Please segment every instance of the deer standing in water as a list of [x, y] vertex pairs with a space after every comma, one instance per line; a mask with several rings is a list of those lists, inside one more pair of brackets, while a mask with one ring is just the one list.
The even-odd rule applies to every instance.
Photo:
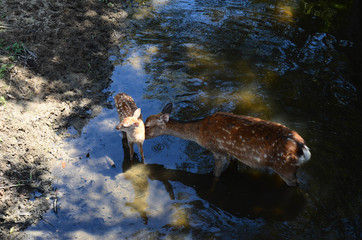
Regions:
[[212, 152], [215, 159], [214, 176], [219, 178], [225, 166], [229, 163], [228, 155], [232, 156], [241, 162], [253, 168], [262, 167], [268, 167], [272, 169], [290, 186], [294, 186], [298, 183], [296, 175], [298, 168], [304, 163], [310, 159], [311, 154], [302, 137], [296, 132], [281, 124], [263, 120], [258, 118], [219, 112], [200, 120], [188, 122], [180, 122], [169, 118], [172, 108], [172, 104], [168, 103], [163, 109], [161, 113], [149, 116], [145, 122], [146, 134], [146, 139], [150, 139], [162, 135], [170, 135], [193, 141]]
[[120, 123], [116, 127], [117, 130], [121, 130], [123, 133], [123, 139], [126, 136], [128, 142], [130, 154], [130, 159], [133, 160], [134, 156], [134, 143], [137, 143], [141, 156], [142, 162], [144, 162], [143, 143], [145, 139], [145, 129], [141, 113], [141, 109], [137, 107], [132, 97], [124, 93], [118, 93], [114, 98], [117, 111], [118, 111]]

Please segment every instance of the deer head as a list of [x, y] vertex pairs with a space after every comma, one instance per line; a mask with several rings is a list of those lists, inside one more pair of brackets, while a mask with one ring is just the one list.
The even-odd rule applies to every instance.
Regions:
[[168, 103], [163, 109], [162, 112], [148, 117], [145, 123], [146, 137], [146, 139], [150, 139], [159, 136], [163, 134], [163, 131], [166, 127], [166, 125], [169, 120], [169, 116], [172, 110], [172, 103]]
[[139, 124], [139, 119], [138, 119], [141, 114], [141, 110], [139, 107], [134, 113], [132, 117], [127, 117], [123, 119], [121, 123], [116, 126], [116, 129], [119, 130], [127, 132], [133, 131], [135, 128], [139, 127], [140, 123]]

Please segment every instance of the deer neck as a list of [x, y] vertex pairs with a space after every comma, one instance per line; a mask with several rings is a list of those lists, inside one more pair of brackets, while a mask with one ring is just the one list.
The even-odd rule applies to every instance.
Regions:
[[171, 119], [170, 119], [166, 126], [165, 130], [165, 134], [170, 135], [184, 139], [193, 141], [198, 142], [197, 138], [200, 126], [201, 120], [190, 122], [181, 122]]

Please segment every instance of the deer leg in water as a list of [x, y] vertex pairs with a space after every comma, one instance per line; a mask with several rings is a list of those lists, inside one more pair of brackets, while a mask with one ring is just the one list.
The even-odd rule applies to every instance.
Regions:
[[128, 141], [127, 137], [127, 133], [123, 131], [122, 132], [122, 139], [127, 139]]
[[141, 155], [142, 163], [144, 163], [144, 158], [143, 145], [142, 144], [138, 144], [139, 151]]
[[290, 171], [274, 170], [286, 183], [289, 186], [295, 186], [299, 185], [299, 181], [297, 179], [296, 174], [296, 170], [294, 171]]
[[124, 150], [128, 148], [129, 148], [127, 136], [127, 133], [122, 131], [122, 142], [123, 148]]
[[214, 176], [218, 178], [221, 174], [224, 169], [228, 166], [230, 160], [229, 159], [227, 155], [225, 155], [213, 152], [214, 157], [215, 161], [214, 174]]
[[211, 186], [210, 192], [213, 192], [216, 186], [220, 176], [223, 171], [228, 165], [230, 161], [229, 157], [226, 155], [221, 154], [213, 152], [215, 164], [214, 162], [214, 169], [213, 176], [214, 174], [213, 180]]
[[134, 158], [134, 143], [129, 141], [128, 142], [129, 146], [130, 158], [131, 162]]

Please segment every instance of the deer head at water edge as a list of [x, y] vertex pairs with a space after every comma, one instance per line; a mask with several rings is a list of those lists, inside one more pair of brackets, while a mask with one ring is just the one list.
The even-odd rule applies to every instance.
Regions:
[[172, 110], [172, 104], [168, 103], [163, 109], [161, 113], [149, 116], [145, 123], [146, 133], [146, 139], [150, 139], [162, 135], [170, 135], [193, 141], [212, 152], [215, 159], [214, 176], [219, 177], [229, 161], [228, 156], [232, 156], [241, 162], [253, 168], [264, 167], [268, 167], [272, 169], [290, 186], [294, 186], [298, 183], [296, 175], [298, 168], [304, 163], [310, 159], [311, 154], [302, 137], [296, 132], [283, 125], [253, 117], [220, 112], [214, 114], [201, 120], [186, 122], [182, 122], [171, 119], [169, 116]]

